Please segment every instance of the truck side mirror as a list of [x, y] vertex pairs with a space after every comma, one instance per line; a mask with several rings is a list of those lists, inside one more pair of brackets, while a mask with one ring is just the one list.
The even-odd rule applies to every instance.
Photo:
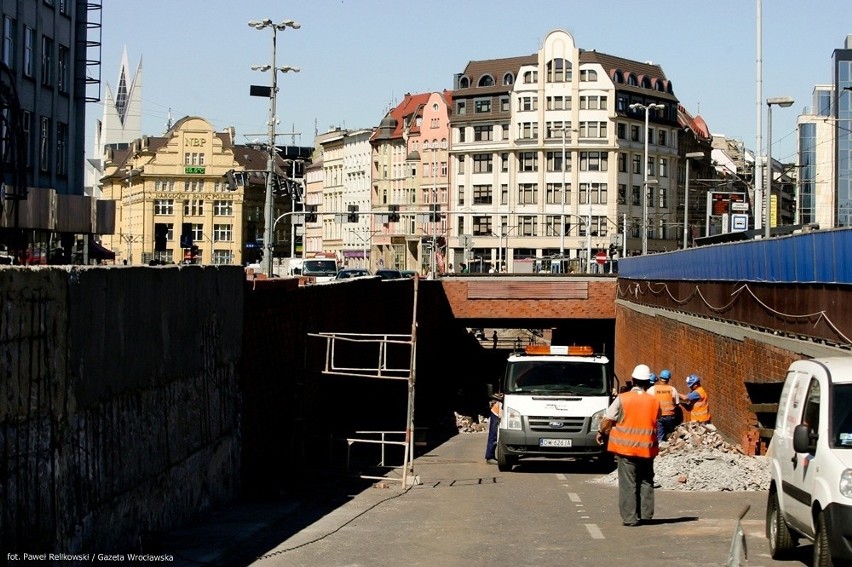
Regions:
[[798, 453], [814, 453], [816, 449], [816, 443], [818, 439], [818, 434], [812, 433], [810, 427], [804, 424], [796, 425], [793, 431], [793, 448]]

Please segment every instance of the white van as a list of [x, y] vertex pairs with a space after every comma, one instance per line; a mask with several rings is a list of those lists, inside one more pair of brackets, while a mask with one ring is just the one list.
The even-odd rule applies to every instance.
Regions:
[[794, 548], [799, 538], [803, 537], [814, 542], [814, 567], [852, 564], [852, 357], [837, 357], [796, 361], [789, 367], [779, 402], [775, 430], [768, 449], [768, 456], [771, 460], [771, 479], [766, 512], [766, 530], [772, 557], [779, 560]]

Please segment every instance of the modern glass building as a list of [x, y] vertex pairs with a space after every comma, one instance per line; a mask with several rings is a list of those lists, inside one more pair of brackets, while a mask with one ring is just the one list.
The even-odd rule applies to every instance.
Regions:
[[836, 178], [835, 192], [837, 196], [837, 226], [847, 227], [852, 225], [852, 158], [852, 111], [852, 35], [846, 37], [844, 48], [835, 50], [833, 56], [833, 61], [835, 96], [834, 129], [836, 142], [835, 159], [837, 173]]

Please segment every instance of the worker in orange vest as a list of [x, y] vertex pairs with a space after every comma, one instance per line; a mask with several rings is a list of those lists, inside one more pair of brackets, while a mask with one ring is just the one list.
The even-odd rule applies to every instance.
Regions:
[[655, 396], [646, 392], [651, 385], [650, 380], [651, 372], [646, 364], [638, 364], [632, 372], [633, 386], [630, 390], [619, 395], [607, 409], [596, 437], [598, 443], [602, 445], [608, 436], [607, 450], [616, 456], [619, 488], [619, 511], [625, 526], [635, 526], [652, 519], [654, 512], [654, 458], [658, 454], [657, 423], [661, 413], [660, 404]]
[[667, 369], [663, 369], [660, 373], [658, 381], [654, 382], [648, 392], [654, 394], [660, 403], [661, 409], [661, 416], [657, 427], [658, 441], [662, 442], [665, 436], [669, 434], [674, 430], [676, 417], [675, 414], [676, 407], [680, 400], [680, 396], [676, 389], [668, 383], [672, 373]]
[[711, 419], [708, 396], [706, 390], [702, 387], [700, 377], [694, 373], [686, 378], [686, 385], [690, 388], [690, 392], [685, 395], [680, 395], [680, 402], [691, 411], [691, 421], [703, 423], [709, 423]]

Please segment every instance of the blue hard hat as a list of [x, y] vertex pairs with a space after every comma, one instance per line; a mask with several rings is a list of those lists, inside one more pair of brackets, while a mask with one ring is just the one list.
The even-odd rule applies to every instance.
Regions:
[[693, 374], [689, 376], [688, 375], [686, 382], [687, 386], [690, 387], [698, 383], [700, 383], [700, 378], [697, 374]]
[[649, 374], [649, 380], [651, 384], [654, 384], [657, 380], [657, 376], [655, 373], [651, 372]]
[[663, 369], [660, 373], [659, 378], [663, 380], [668, 380], [671, 378], [671, 374], [670, 370], [666, 369]]

